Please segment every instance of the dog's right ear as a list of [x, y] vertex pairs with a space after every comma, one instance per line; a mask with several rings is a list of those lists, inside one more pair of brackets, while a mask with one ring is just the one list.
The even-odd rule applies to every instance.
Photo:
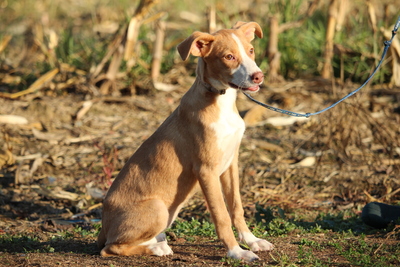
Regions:
[[190, 36], [178, 45], [177, 48], [182, 60], [186, 60], [189, 56], [191, 54], [194, 56], [200, 57], [204, 57], [208, 55], [211, 50], [211, 45], [215, 38], [214, 36], [210, 34], [197, 31]]

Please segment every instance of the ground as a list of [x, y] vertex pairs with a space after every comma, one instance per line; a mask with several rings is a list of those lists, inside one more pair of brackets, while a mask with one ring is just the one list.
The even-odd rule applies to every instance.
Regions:
[[[243, 264], [225, 259], [226, 251], [215, 236], [176, 236], [173, 232], [168, 234], [174, 255], [165, 257], [146, 256], [101, 258], [95, 242], [101, 216], [101, 199], [122, 165], [137, 148], [175, 108], [188, 85], [170, 92], [152, 91], [132, 96], [108, 97], [94, 97], [82, 94], [60, 94], [51, 91], [37, 92], [15, 100], [0, 98], [0, 114], [20, 115], [28, 120], [26, 124], [2, 124], [0, 167], [0, 260], [2, 266], [217, 266]], [[281, 119], [286, 117], [258, 107], [239, 94], [238, 107], [248, 126], [241, 146], [240, 167], [243, 200], [248, 221], [256, 222], [256, 205], [278, 207], [297, 222], [317, 223], [316, 214], [343, 213], [359, 214], [366, 203], [376, 200], [396, 204], [399, 200], [399, 181], [396, 174], [400, 167], [398, 102], [400, 90], [374, 87], [318, 117], [295, 122], [279, 121], [280, 125], [268, 118], [275, 117]], [[254, 266], [282, 265], [313, 266], [299, 249], [305, 246], [313, 250], [313, 257], [330, 266], [354, 266], [331, 242], [337, 239], [336, 232], [300, 233], [295, 230], [266, 238], [275, 245], [275, 251], [258, 253], [260, 260]], [[331, 83], [315, 80], [311, 81], [297, 81], [265, 87], [255, 96], [274, 105], [303, 112], [316, 111], [331, 102]], [[375, 232], [361, 225], [361, 232], [368, 229], [362, 237], [346, 236], [348, 242], [364, 242], [375, 249], [371, 252], [391, 254], [383, 249], [398, 243], [398, 235], [390, 232]], [[202, 195], [198, 193], [179, 214], [184, 220], [208, 218]], [[351, 85], [341, 86], [343, 95], [355, 88]], [[354, 223], [348, 230], [356, 229]]]

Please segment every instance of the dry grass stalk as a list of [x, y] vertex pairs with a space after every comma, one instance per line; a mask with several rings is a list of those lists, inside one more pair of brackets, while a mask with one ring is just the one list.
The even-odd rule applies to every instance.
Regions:
[[10, 35], [5, 35], [2, 40], [0, 44], [0, 53], [5, 50], [5, 49], [8, 45], [10, 41], [12, 38], [12, 36]]
[[[128, 25], [124, 29], [116, 38], [112, 45], [110, 47], [106, 55], [92, 73], [91, 77], [92, 83], [96, 83], [102, 80], [104, 80], [100, 87], [100, 94], [107, 95], [111, 92], [116, 92], [116, 78], [123, 59], [127, 60], [127, 65], [128, 69], [135, 64], [134, 55], [134, 48], [136, 44], [140, 27], [143, 23], [144, 17], [148, 14], [151, 7], [159, 1], [156, 0], [141, 0], [137, 8]], [[100, 74], [106, 64], [110, 58], [112, 58], [110, 65], [105, 76]]]
[[124, 59], [128, 61], [130, 61], [129, 65], [133, 66], [134, 62], [133, 61], [134, 48], [137, 41], [139, 30], [141, 23], [137, 17], [132, 17], [128, 26], [126, 36], [126, 42], [125, 46]]
[[[314, 136], [310, 140], [310, 144], [306, 145], [311, 148], [315, 144], [323, 145], [320, 150], [327, 151], [327, 154], [323, 156], [324, 160], [332, 159], [332, 153], [340, 167], [349, 166], [358, 166], [375, 172], [383, 169], [387, 171], [389, 167], [398, 172], [400, 166], [396, 160], [396, 152], [391, 148], [400, 146], [400, 138], [396, 135], [392, 129], [396, 129], [396, 121], [389, 117], [374, 118], [368, 108], [369, 95], [366, 94], [357, 99], [350, 99], [340, 108], [333, 109], [322, 115], [321, 122], [313, 131]], [[378, 147], [384, 151], [385, 157], [384, 159], [381, 153], [377, 153], [372, 147]], [[316, 168], [316, 178], [323, 167], [323, 163]], [[334, 118], [334, 122], [330, 118]]]
[[101, 94], [106, 95], [110, 93], [111, 90], [111, 92], [115, 91], [115, 83], [116, 79], [123, 57], [123, 53], [124, 49], [122, 44], [120, 44], [115, 51], [113, 57], [111, 61], [105, 77], [106, 81], [102, 83], [99, 90]]
[[85, 114], [89, 111], [93, 104], [93, 101], [89, 100], [87, 101], [85, 101], [82, 105], [82, 106], [78, 112], [77, 112], [75, 116], [75, 120], [77, 120], [77, 121], [82, 119]]
[[318, 5], [320, 0], [315, 0], [311, 2], [310, 1], [308, 8], [305, 13], [303, 17], [296, 21], [284, 23], [279, 26], [279, 33], [281, 33], [289, 29], [301, 27], [302, 25], [306, 20], [308, 18], [314, 13]]
[[326, 34], [325, 38], [324, 61], [323, 68], [321, 74], [322, 78], [329, 79], [332, 77], [332, 59], [334, 54], [333, 47], [334, 49], [334, 44], [333, 40], [335, 32], [336, 25], [337, 19], [337, 8], [338, 0], [331, 0], [330, 3], [328, 12], [329, 14]]
[[336, 31], [340, 31], [345, 23], [348, 12], [351, 10], [351, 5], [352, 5], [351, 1], [343, 0], [339, 0], [338, 13], [337, 11], [336, 27], [335, 25]]
[[377, 30], [377, 21], [375, 9], [374, 5], [369, 1], [367, 1], [368, 11], [369, 15], [369, 19], [370, 19], [374, 34]]
[[13, 99], [19, 98], [21, 96], [32, 93], [44, 87], [47, 82], [51, 81], [54, 77], [59, 71], [59, 70], [60, 69], [56, 68], [54, 69], [49, 71], [43, 75], [32, 84], [28, 89], [15, 93], [11, 94], [7, 93], [0, 93], [0, 97], [8, 98]]
[[99, 76], [101, 72], [106, 64], [110, 59], [119, 47], [123, 41], [123, 35], [119, 35], [109, 47], [106, 54], [101, 61], [92, 72], [90, 75], [90, 78], [94, 84], [95, 83], [99, 80], [100, 77]]
[[[389, 50], [389, 53], [391, 53], [392, 71], [392, 75], [390, 83], [391, 86], [400, 86], [400, 43], [399, 38], [394, 38], [392, 42], [392, 44]], [[392, 33], [390, 30], [386, 30], [383, 28], [381, 28], [381, 31], [386, 39], [390, 39], [392, 35]]]
[[270, 65], [269, 72], [269, 81], [273, 82], [274, 81], [278, 81], [283, 79], [283, 77], [279, 76], [280, 64], [280, 57], [281, 55], [278, 49], [279, 27], [277, 15], [275, 15], [270, 18], [270, 31], [268, 47], [268, 51], [269, 67]]
[[150, 8], [155, 4], [157, 3], [157, 0], [141, 0], [138, 7], [137, 8], [134, 15], [131, 19], [127, 29], [126, 38], [125, 51], [124, 55], [124, 59], [128, 61], [132, 58], [134, 50], [135, 45], [137, 41], [139, 30], [140, 27], [144, 18], [149, 12]]
[[0, 147], [0, 168], [1, 170], [4, 166], [13, 165], [15, 162], [15, 157], [12, 153], [8, 148], [2, 149]]
[[[58, 44], [58, 37], [54, 30], [48, 29], [44, 29], [42, 25], [35, 25], [34, 30], [33, 28], [34, 40], [35, 44], [39, 47], [44, 55], [45, 55], [52, 67], [57, 66], [57, 60], [54, 49]], [[48, 37], [49, 41], [47, 44], [45, 40], [46, 38], [44, 37]]]
[[27, 124], [28, 122], [28, 120], [24, 117], [16, 115], [0, 114], [0, 123], [3, 124], [12, 124], [16, 125]]
[[215, 4], [211, 4], [211, 5], [208, 9], [209, 28], [209, 30], [210, 34], [211, 33], [215, 32], [217, 27], [216, 20], [216, 9]]
[[155, 82], [156, 82], [159, 76], [161, 67], [162, 58], [163, 46], [165, 34], [166, 24], [164, 21], [161, 20], [156, 23], [156, 38], [154, 46], [152, 63], [151, 72], [151, 77], [154, 83]]
[[308, 17], [310, 17], [315, 11], [318, 5], [320, 0], [314, 0], [309, 4], [308, 8], [303, 16], [298, 21], [289, 22], [279, 25], [278, 15], [274, 15], [270, 17], [270, 33], [269, 38], [268, 49], [267, 53], [270, 67], [269, 72], [269, 82], [279, 81], [283, 81], [283, 76], [279, 75], [280, 67], [280, 58], [281, 54], [278, 50], [278, 44], [279, 34], [287, 30], [299, 27], [301, 27]]

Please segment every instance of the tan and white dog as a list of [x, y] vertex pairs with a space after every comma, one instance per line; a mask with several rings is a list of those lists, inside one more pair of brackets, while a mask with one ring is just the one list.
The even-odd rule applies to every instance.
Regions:
[[[182, 59], [186, 60], [190, 54], [198, 57], [197, 77], [191, 88], [182, 98], [180, 105], [146, 141], [142, 144], [128, 161], [114, 181], [104, 201], [102, 228], [98, 238], [98, 245], [102, 256], [148, 254], [161, 256], [173, 253], [167, 242], [163, 231], [172, 224], [182, 206], [193, 194], [199, 184], [204, 195], [219, 238], [227, 248], [229, 257], [251, 261], [259, 258], [253, 251], [272, 250], [272, 244], [253, 235], [246, 225], [240, 195], [238, 171], [238, 150], [245, 128], [244, 122], [238, 113], [235, 102], [238, 90], [257, 92], [264, 76], [254, 60], [254, 49], [250, 42], [254, 39], [254, 35], [262, 37], [261, 27], [255, 22], [239, 22], [231, 29], [224, 29], [211, 34], [200, 32], [195, 32], [178, 46], [178, 51]], [[245, 242], [252, 251], [245, 250], [240, 247], [233, 233], [232, 224], [237, 229], [240, 241]]]

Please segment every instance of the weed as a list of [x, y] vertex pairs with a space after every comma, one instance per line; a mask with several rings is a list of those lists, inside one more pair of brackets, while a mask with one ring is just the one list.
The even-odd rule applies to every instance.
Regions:
[[298, 248], [298, 255], [299, 263], [309, 265], [312, 263], [315, 263], [315, 260], [311, 249], [305, 249], [303, 245], [299, 245]]
[[301, 238], [300, 245], [302, 245], [312, 247], [316, 249], [321, 250], [322, 248], [321, 244], [313, 240], [311, 240], [303, 238], [302, 240]]
[[0, 240], [0, 244], [1, 250], [7, 252], [7, 251], [11, 251], [23, 253], [31, 253], [38, 252], [36, 253], [45, 252], [54, 252], [54, 249], [50, 247], [46, 247], [43, 249], [38, 249], [40, 242], [38, 238], [34, 236], [20, 235], [16, 235], [2, 234]]
[[106, 148], [104, 144], [95, 143], [94, 146], [99, 149], [100, 153], [102, 157], [103, 165], [103, 170], [104, 176], [102, 177], [102, 181], [101, 181], [107, 188], [111, 186], [113, 174], [115, 170], [118, 163], [118, 151], [116, 147], [109, 148], [111, 149]]
[[223, 257], [221, 260], [222, 264], [223, 262], [225, 266], [226, 265], [233, 267], [241, 267], [258, 266], [262, 266], [261, 263], [256, 262], [252, 262], [251, 264], [246, 263], [239, 259], [235, 259], [227, 257]]
[[[272, 254], [271, 252], [270, 256], [276, 264], [276, 265], [288, 267], [296, 267], [297, 265], [293, 263], [289, 256], [287, 254], [276, 252], [275, 252]], [[274, 254], [280, 256], [278, 257], [274, 257]]]
[[257, 211], [255, 217], [256, 221], [265, 227], [268, 231], [268, 235], [273, 236], [280, 236], [285, 235], [297, 229], [302, 229], [291, 221], [287, 219], [283, 210], [279, 208], [274, 209], [269, 207], [268, 208], [264, 208], [257, 204], [256, 205], [256, 209]]
[[205, 220], [201, 222], [193, 218], [192, 219], [191, 221], [179, 221], [181, 220], [176, 221], [170, 230], [174, 232], [177, 236], [181, 237], [182, 236], [196, 236], [215, 237], [215, 229], [214, 224], [211, 223]]

